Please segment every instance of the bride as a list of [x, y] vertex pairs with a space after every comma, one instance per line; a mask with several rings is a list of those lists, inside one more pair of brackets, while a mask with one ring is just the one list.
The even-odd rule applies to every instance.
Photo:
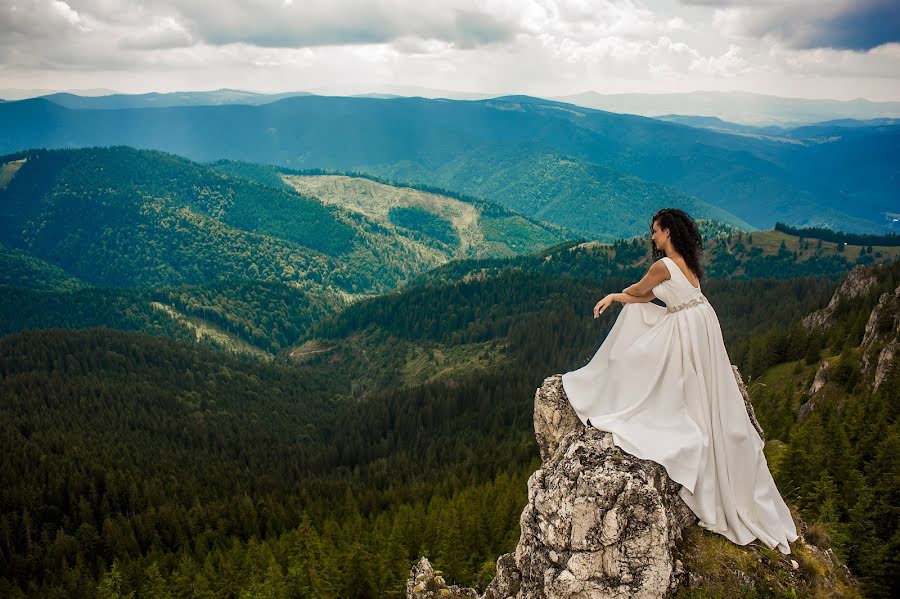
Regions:
[[[774, 483], [763, 453], [763, 442], [749, 418], [728, 357], [716, 312], [700, 290], [702, 239], [694, 222], [683, 210], [662, 209], [651, 219], [653, 264], [641, 280], [620, 292], [607, 295], [594, 306], [594, 318], [600, 317], [615, 300], [625, 304], [608, 335], [587, 365], [562, 376], [563, 388], [576, 414], [585, 425], [611, 432], [616, 445], [629, 454], [661, 464], [672, 479], [681, 485], [679, 494], [698, 518], [700, 526], [721, 534], [741, 546], [756, 539], [788, 555], [791, 542], [798, 538], [791, 514]], [[655, 297], [665, 302], [665, 307], [650, 303]]]

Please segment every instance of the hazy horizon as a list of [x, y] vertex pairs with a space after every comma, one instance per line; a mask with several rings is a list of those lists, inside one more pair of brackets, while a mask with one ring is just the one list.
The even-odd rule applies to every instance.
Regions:
[[[518, 91], [478, 91], [449, 88], [430, 88], [411, 85], [386, 84], [383, 86], [369, 89], [341, 91], [337, 89], [298, 89], [288, 88], [272, 91], [235, 86], [207, 87], [192, 89], [185, 88], [167, 89], [150, 89], [143, 91], [133, 91], [105, 88], [0, 88], [0, 98], [10, 101], [37, 97], [59, 93], [66, 93], [87, 97], [97, 97], [107, 95], [128, 95], [194, 93], [210, 93], [224, 91], [232, 91], [263, 95], [272, 95], [296, 93], [306, 93], [316, 95], [350, 96], [372, 94], [394, 94], [400, 96], [412, 96], [421, 91], [422, 97], [431, 98], [440, 97], [432, 94], [449, 93], [458, 96], [467, 96], [490, 98], [521, 95], [547, 99], [562, 97], [595, 94], [603, 96], [622, 96], [635, 95], [658, 96], [702, 94], [742, 94], [790, 100], [830, 101], [843, 102], [865, 101], [875, 103], [900, 102], [900, 98], [894, 99], [880, 100], [859, 96], [844, 99], [818, 96], [790, 96], [742, 90], [721, 90], [699, 89], [677, 92], [655, 91], [642, 92], [628, 91], [608, 93], [592, 89], [586, 89], [569, 94], [556, 94], [552, 96], [541, 96]], [[9, 96], [3, 94], [15, 92]]]

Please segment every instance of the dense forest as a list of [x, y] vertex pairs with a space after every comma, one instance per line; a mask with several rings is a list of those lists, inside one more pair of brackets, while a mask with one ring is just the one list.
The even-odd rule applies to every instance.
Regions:
[[882, 235], [855, 233], [847, 233], [820, 227], [794, 227], [777, 221], [773, 229], [795, 236], [806, 238], [821, 239], [834, 242], [847, 243], [857, 245], [871, 245], [894, 246], [900, 245], [900, 235], [892, 233]]
[[[584, 364], [614, 320], [593, 321], [589, 310], [601, 290], [588, 279], [508, 270], [503, 275], [416, 288], [370, 300], [320, 323], [314, 334], [336, 340], [352, 335], [402, 339], [436, 350], [487, 340], [505, 339], [506, 353], [490, 367], [414, 386], [397, 384], [403, 354], [384, 355], [379, 389], [356, 398], [352, 379], [336, 375], [354, 367], [328, 354], [297, 365], [285, 356], [269, 364], [167, 339], [105, 329], [26, 331], [0, 339], [3, 479], [0, 549], [3, 555], [2, 594], [13, 596], [128, 596], [317, 596], [368, 597], [399, 596], [411, 562], [427, 553], [451, 580], [477, 586], [490, 579], [494, 558], [514, 547], [527, 477], [539, 464], [531, 427], [531, 397], [543, 378]], [[785, 395], [753, 384], [789, 364], [791, 381], [808, 377], [820, 359], [839, 356], [858, 340], [862, 315], [877, 293], [837, 314], [837, 325], [827, 334], [806, 334], [797, 319], [828, 302], [836, 282], [813, 278], [710, 282], [703, 288], [720, 317], [732, 360], [749, 374], [779, 485], [865, 581], [870, 596], [890, 596], [895, 575], [896, 517], [890, 509], [896, 495], [896, 383], [872, 393], [845, 357], [840, 384], [855, 417], [823, 409], [800, 421], [795, 406], [774, 400]], [[835, 462], [834, 433], [840, 428], [854, 449]], [[898, 283], [897, 266], [882, 278], [880, 291]], [[627, 281], [610, 279], [605, 284], [620, 289]]]

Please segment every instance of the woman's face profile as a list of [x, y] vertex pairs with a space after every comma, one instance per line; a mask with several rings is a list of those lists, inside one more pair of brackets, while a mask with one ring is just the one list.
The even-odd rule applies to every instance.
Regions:
[[654, 221], [651, 228], [652, 228], [651, 239], [654, 249], [660, 249], [660, 245], [664, 240], [664, 236], [662, 231], [659, 227], [658, 223]]

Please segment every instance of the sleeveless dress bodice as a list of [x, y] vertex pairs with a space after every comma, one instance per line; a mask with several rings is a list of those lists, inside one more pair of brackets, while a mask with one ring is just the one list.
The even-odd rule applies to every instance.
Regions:
[[670, 272], [670, 278], [663, 281], [652, 289], [654, 295], [665, 303], [669, 313], [693, 306], [706, 301], [699, 286], [695, 288], [674, 261], [667, 257], [663, 257], [662, 260]]

